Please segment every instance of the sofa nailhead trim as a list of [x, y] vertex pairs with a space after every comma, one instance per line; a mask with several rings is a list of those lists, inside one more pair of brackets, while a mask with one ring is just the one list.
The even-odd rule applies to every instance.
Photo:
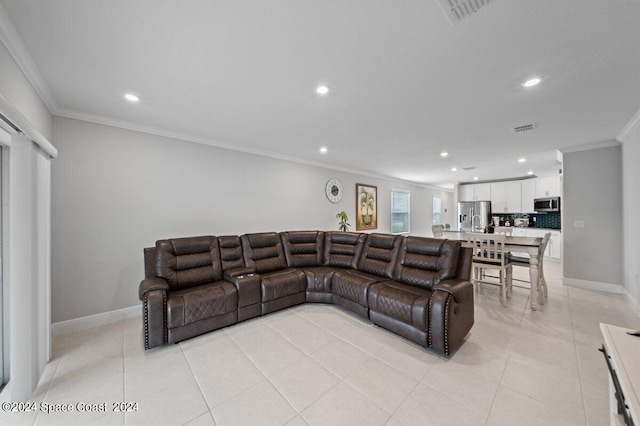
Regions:
[[168, 336], [167, 315], [167, 295], [166, 291], [162, 290], [163, 296], [163, 343], [166, 344], [168, 343]]
[[433, 292], [429, 300], [428, 308], [427, 313], [428, 317], [426, 318], [428, 319], [427, 323], [428, 343], [428, 347], [432, 347], [432, 338], [431, 317], [432, 307], [433, 297], [435, 293], [436, 292]]
[[148, 327], [149, 329], [148, 318], [148, 295], [146, 292], [143, 297], [143, 311], [144, 325], [145, 345], [145, 349], [149, 349], [149, 334]]
[[445, 304], [445, 313], [444, 332], [444, 336], [445, 354], [449, 356], [448, 337], [448, 327], [449, 309], [452, 298], [452, 297], [453, 296], [449, 295]]
[[[145, 345], [145, 349], [150, 349], [149, 338], [149, 321], [148, 314], [149, 316], [148, 308], [148, 293], [145, 293], [143, 297], [143, 307], [144, 329]], [[162, 290], [163, 294], [163, 344], [168, 343], [167, 316], [167, 311], [166, 307], [167, 301], [166, 291]]]

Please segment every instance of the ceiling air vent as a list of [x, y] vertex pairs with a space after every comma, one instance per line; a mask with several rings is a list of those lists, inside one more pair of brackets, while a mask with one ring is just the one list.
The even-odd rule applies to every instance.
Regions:
[[536, 123], [530, 123], [528, 124], [522, 125], [514, 127], [513, 130], [514, 133], [520, 133], [534, 130], [537, 126]]
[[440, 4], [452, 25], [453, 24], [457, 24], [464, 19], [469, 17], [475, 13], [484, 6], [495, 0], [439, 0]]

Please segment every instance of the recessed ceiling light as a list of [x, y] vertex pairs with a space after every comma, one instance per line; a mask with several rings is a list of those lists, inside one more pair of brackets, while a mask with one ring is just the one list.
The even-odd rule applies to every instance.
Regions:
[[325, 95], [328, 94], [329, 90], [329, 88], [325, 85], [319, 85], [316, 89], [317, 94], [321, 95]]
[[533, 78], [526, 81], [522, 84], [522, 86], [527, 87], [532, 87], [538, 85], [541, 81], [541, 79], [539, 78]]
[[128, 101], [133, 102], [138, 102], [140, 99], [137, 95], [129, 93], [128, 93], [124, 96]]
[[448, 157], [449, 153], [445, 151], [444, 151], [440, 153], [440, 156], [443, 158]]
[[528, 175], [532, 175], [535, 173], [532, 171], [528, 171], [527, 173]]
[[474, 179], [472, 180], [476, 180], [476, 182], [479, 178], [480, 177], [476, 176], [472, 178]]
[[459, 169], [456, 167], [455, 167], [451, 168], [452, 173], [453, 172], [455, 172]]
[[318, 150], [322, 153], [326, 153], [328, 151], [327, 147], [322, 147]]
[[518, 161], [519, 163], [523, 163], [526, 162], [526, 158], [519, 158]]

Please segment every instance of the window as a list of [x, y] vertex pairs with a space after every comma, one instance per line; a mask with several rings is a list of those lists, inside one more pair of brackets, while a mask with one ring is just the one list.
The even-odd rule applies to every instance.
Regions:
[[409, 233], [410, 205], [410, 192], [391, 190], [391, 233], [397, 234], [398, 233]]
[[442, 222], [442, 202], [441, 197], [437, 196], [433, 196], [433, 202], [432, 200], [433, 208], [432, 206], [433, 214], [433, 220], [432, 224], [441, 224]]

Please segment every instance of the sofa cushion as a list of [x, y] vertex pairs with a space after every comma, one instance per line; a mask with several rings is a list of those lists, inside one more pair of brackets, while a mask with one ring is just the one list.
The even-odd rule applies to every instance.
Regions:
[[218, 281], [223, 279], [217, 239], [212, 236], [202, 236], [185, 238], [161, 240], [156, 242], [156, 276], [166, 279], [171, 290], [178, 290]]
[[292, 232], [284, 232], [280, 233], [288, 267], [312, 267], [322, 265], [323, 250], [324, 244], [324, 232], [318, 231], [296, 231]]
[[384, 277], [377, 276], [369, 274], [356, 270], [341, 270], [334, 273], [332, 280], [332, 293], [337, 296], [350, 300], [366, 307], [367, 301], [368, 290], [370, 286], [377, 282], [384, 281]]
[[429, 303], [432, 293], [430, 290], [400, 283], [393, 281], [386, 281], [374, 284], [369, 288], [368, 299], [369, 309], [412, 326], [426, 332], [428, 329], [429, 307]]
[[326, 232], [325, 234], [323, 262], [325, 266], [356, 269], [357, 265], [367, 234], [348, 232]]
[[271, 232], [259, 233], [242, 235], [241, 238], [243, 249], [245, 265], [250, 268], [255, 272], [262, 274], [287, 268], [286, 261], [279, 233]]
[[314, 292], [331, 293], [332, 289], [332, 280], [333, 276], [339, 269], [331, 267], [314, 267], [310, 268], [302, 268], [302, 270], [305, 274], [307, 282], [306, 289], [307, 292]]
[[461, 242], [457, 241], [419, 237], [406, 237], [401, 243], [394, 275], [394, 280], [402, 283], [430, 289], [442, 281], [455, 278]]
[[260, 275], [261, 279], [262, 303], [267, 302], [291, 295], [305, 292], [306, 286], [306, 275], [299, 269], [288, 269]]
[[198, 321], [204, 319], [233, 312], [238, 309], [238, 297], [236, 288], [231, 284], [225, 281], [219, 281], [182, 290], [170, 292], [167, 299], [167, 318], [168, 328], [174, 328], [190, 324]]
[[396, 262], [400, 244], [404, 238], [399, 235], [397, 236], [385, 234], [374, 234], [369, 235], [364, 245], [358, 264], [358, 270], [374, 275], [385, 277], [389, 279], [393, 278], [393, 273]]

